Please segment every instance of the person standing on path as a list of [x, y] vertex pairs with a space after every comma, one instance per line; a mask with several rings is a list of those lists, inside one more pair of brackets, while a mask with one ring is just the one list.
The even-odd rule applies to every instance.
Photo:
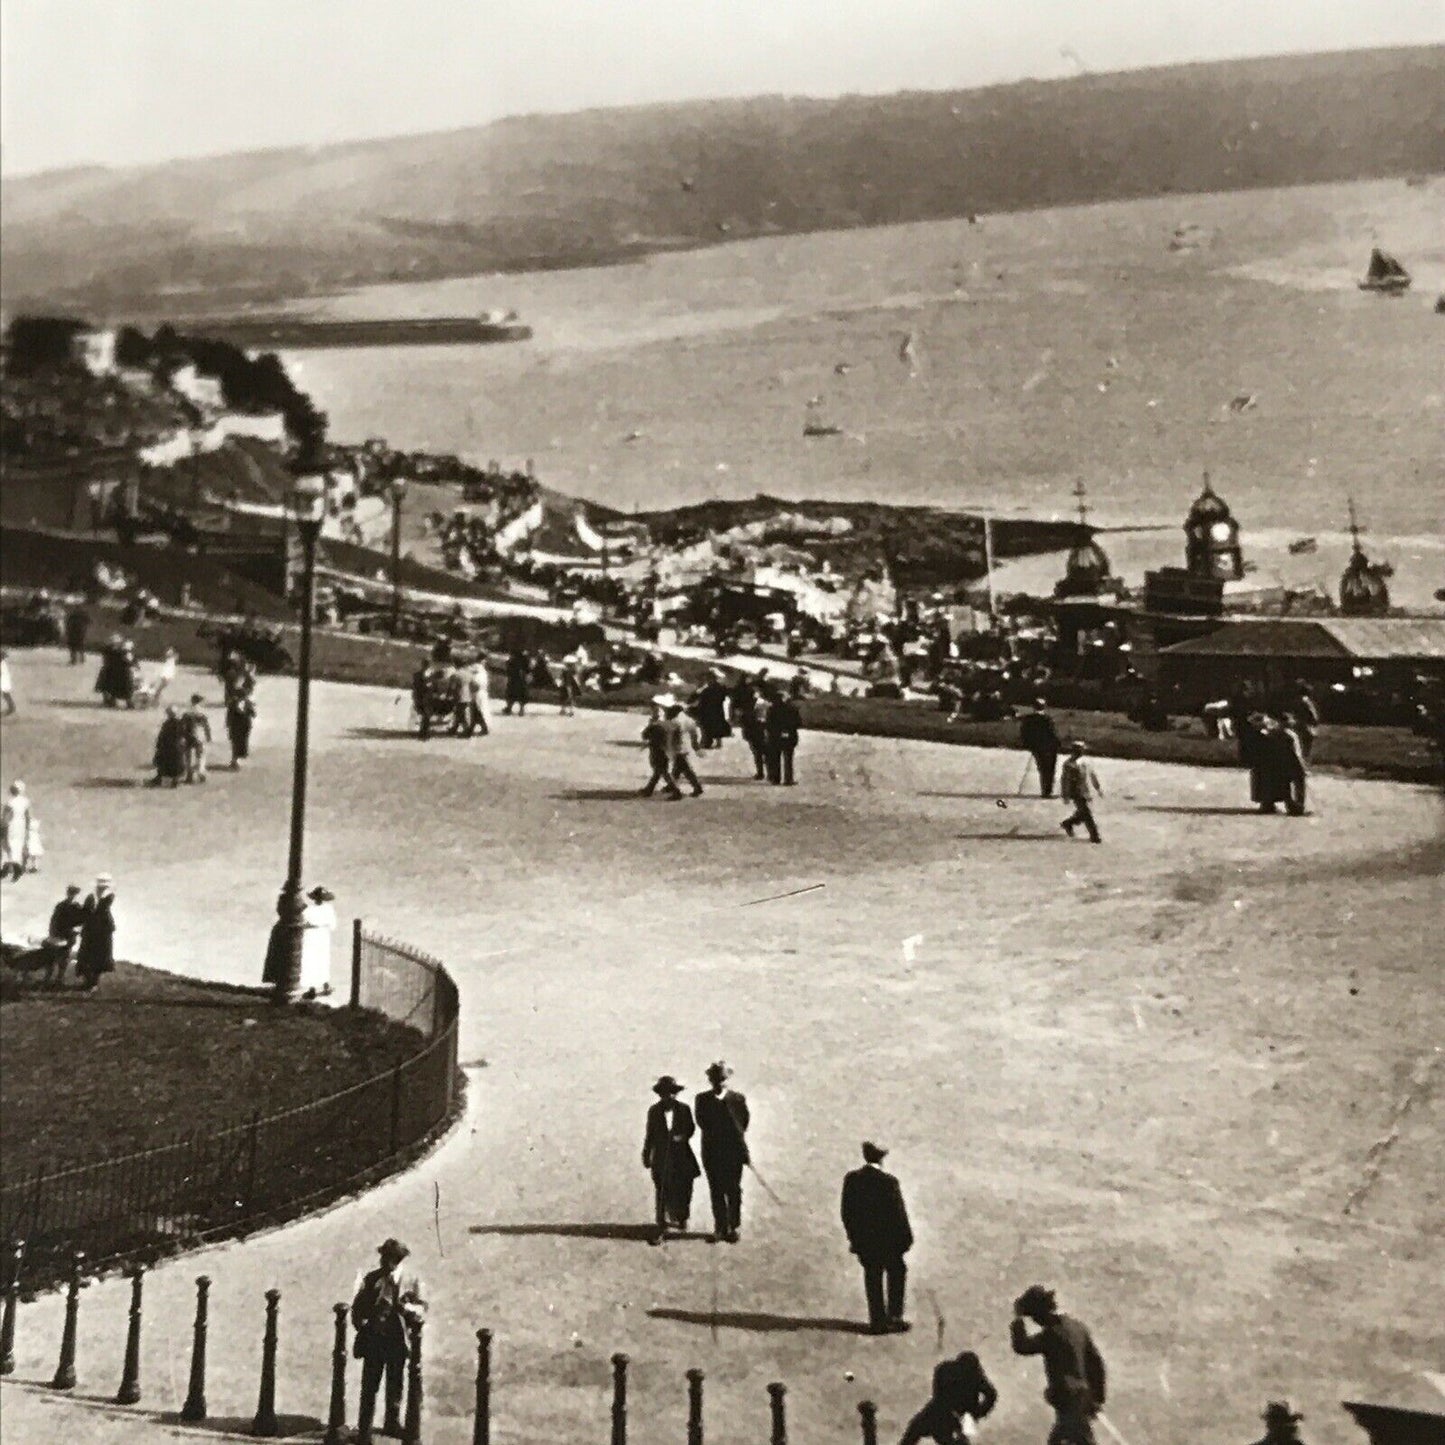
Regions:
[[761, 687], [745, 672], [733, 687], [729, 697], [730, 712], [750, 752], [755, 769], [755, 778], [762, 781], [766, 774], [766, 736], [763, 717], [765, 711]]
[[690, 1141], [696, 1129], [691, 1111], [677, 1098], [683, 1086], [670, 1075], [663, 1075], [652, 1086], [660, 1101], [650, 1107], [647, 1116], [642, 1159], [643, 1167], [650, 1172], [654, 1186], [655, 1230], [649, 1242], [660, 1246], [669, 1230], [685, 1232], [689, 1220], [694, 1182], [700, 1172]]
[[699, 744], [699, 735], [696, 721], [685, 712], [682, 704], [674, 699], [665, 709], [665, 738], [674, 795], [679, 798], [681, 794], [676, 785], [681, 778], [689, 783], [692, 796], [697, 797], [704, 791], [694, 769], [692, 759], [696, 754]]
[[153, 762], [156, 772], [150, 784], [155, 787], [168, 782], [173, 789], [178, 785], [185, 772], [185, 742], [183, 721], [176, 706], [168, 704], [158, 728], [153, 753]]
[[488, 714], [489, 708], [489, 683], [485, 655], [481, 654], [465, 669], [465, 682], [467, 697], [467, 725], [465, 735], [469, 739], [478, 731], [483, 737], [489, 734]]
[[232, 754], [230, 766], [233, 771], [239, 769], [241, 762], [249, 758], [250, 740], [257, 712], [252, 695], [248, 692], [232, 693], [226, 704], [225, 726]]
[[[1016, 1299], [1010, 1328], [1011, 1346], [1017, 1355], [1042, 1355], [1046, 1377], [1045, 1400], [1055, 1412], [1055, 1423], [1048, 1438], [1048, 1445], [1097, 1445], [1092, 1423], [1105, 1405], [1106, 1375], [1104, 1362], [1084, 1324], [1058, 1311], [1055, 1292], [1040, 1285], [1033, 1285]], [[1029, 1332], [1028, 1320], [1039, 1326], [1037, 1334]]]
[[912, 1327], [904, 1318], [906, 1278], [905, 1256], [914, 1240], [899, 1181], [880, 1167], [888, 1150], [867, 1140], [862, 1145], [864, 1166], [845, 1175], [841, 1201], [841, 1218], [849, 1246], [862, 1266], [871, 1333], [877, 1334], [904, 1332]]
[[779, 686], [775, 685], [770, 689], [769, 705], [765, 725], [768, 781], [773, 784], [794, 785], [794, 755], [798, 744], [801, 725], [801, 715], [796, 701]]
[[188, 784], [207, 782], [207, 749], [213, 738], [209, 720], [204, 711], [204, 698], [199, 694], [193, 694], [188, 708], [181, 717], [185, 767], [185, 780]]
[[1266, 1427], [1266, 1434], [1256, 1445], [1303, 1445], [1298, 1427], [1304, 1416], [1293, 1409], [1289, 1401], [1270, 1401], [1261, 1415]]
[[33, 832], [33, 805], [23, 782], [18, 780], [11, 783], [8, 796], [0, 812], [0, 828], [4, 829], [0, 841], [0, 878], [13, 878], [17, 880], [28, 870], [29, 847]]
[[506, 677], [504, 715], [511, 716], [515, 705], [518, 716], [524, 716], [526, 705], [529, 699], [532, 662], [525, 648], [517, 648], [509, 656], [506, 666]]
[[426, 1305], [419, 1277], [402, 1267], [410, 1251], [395, 1238], [388, 1238], [379, 1247], [380, 1264], [362, 1277], [354, 1293], [350, 1317], [356, 1334], [352, 1353], [362, 1361], [356, 1445], [372, 1445], [376, 1395], [385, 1378], [385, 1412], [382, 1434], [399, 1437], [402, 1432], [401, 1407], [405, 1367], [410, 1353], [410, 1321], [425, 1318]]
[[55, 904], [49, 921], [46, 944], [48, 953], [46, 976], [46, 983], [57, 988], [64, 988], [66, 971], [78, 944], [85, 919], [85, 908], [80, 898], [81, 888], [77, 885], [67, 885], [65, 897]]
[[3, 706], [5, 716], [13, 715], [17, 710], [14, 694], [14, 682], [8, 652], [0, 648], [0, 702]]
[[1094, 804], [1103, 792], [1095, 769], [1085, 755], [1088, 747], [1082, 740], [1073, 740], [1070, 745], [1070, 754], [1063, 766], [1060, 781], [1060, 793], [1064, 802], [1073, 806], [1074, 812], [1059, 825], [1072, 838], [1076, 827], [1083, 824], [1092, 843], [1099, 844], [1102, 840], [1094, 814]]
[[309, 891], [302, 915], [301, 967], [298, 988], [303, 997], [311, 998], [329, 995], [331, 991], [332, 943], [337, 921], [333, 893], [324, 887], [318, 886]]
[[102, 873], [97, 879], [95, 887], [82, 906], [84, 911], [77, 955], [77, 972], [86, 991], [94, 990], [101, 975], [114, 970], [114, 937], [116, 926], [113, 910], [115, 897], [111, 875]]
[[695, 1102], [696, 1123], [701, 1133], [702, 1166], [708, 1180], [714, 1223], [714, 1241], [738, 1242], [740, 1235], [743, 1169], [750, 1159], [745, 1135], [751, 1119], [745, 1096], [726, 1085], [733, 1072], [721, 1059], [710, 1065], [705, 1074], [712, 1088], [697, 1095]]
[[670, 694], [662, 694], [652, 698], [650, 719], [642, 731], [642, 739], [647, 748], [651, 775], [641, 791], [644, 797], [651, 797], [660, 781], [670, 797], [679, 798], [683, 796], [670, 775], [670, 760], [667, 741], [667, 726], [665, 710], [674, 702]]
[[91, 621], [89, 612], [83, 603], [78, 603], [67, 611], [64, 624], [64, 635], [69, 654], [69, 665], [80, 665], [86, 662], [86, 644]]
[[716, 667], [709, 667], [707, 679], [694, 696], [693, 705], [701, 734], [701, 747], [708, 750], [720, 748], [723, 740], [732, 733], [729, 717], [729, 701], [723, 671]]
[[1048, 799], [1054, 795], [1057, 762], [1062, 747], [1053, 720], [1046, 710], [1044, 698], [1036, 698], [1032, 711], [1020, 721], [1020, 742], [1031, 755], [1038, 773], [1041, 797]]

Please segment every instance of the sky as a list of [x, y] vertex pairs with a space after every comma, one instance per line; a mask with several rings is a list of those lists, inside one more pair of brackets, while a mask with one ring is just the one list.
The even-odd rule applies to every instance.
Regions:
[[1204, 59], [1445, 42], [1444, 0], [1042, 0], [485, 0], [4, 0], [0, 7], [0, 169], [11, 175], [82, 164], [143, 165], [176, 157], [461, 128], [512, 114], [759, 93], [824, 95], [952, 88]]

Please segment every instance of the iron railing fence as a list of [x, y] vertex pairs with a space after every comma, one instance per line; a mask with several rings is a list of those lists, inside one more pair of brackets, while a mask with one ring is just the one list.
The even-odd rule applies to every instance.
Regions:
[[451, 1115], [457, 1089], [458, 997], [456, 986], [440, 962], [397, 942], [366, 933], [358, 924], [353, 933], [351, 1002], [417, 1030], [417, 1048], [384, 1072], [331, 1095], [280, 1111], [255, 1114], [212, 1132], [188, 1134], [149, 1149], [35, 1174], [0, 1186], [0, 1240], [24, 1239], [26, 1287], [41, 1287], [65, 1277], [74, 1250], [84, 1251], [89, 1267], [141, 1259], [298, 1214], [379, 1173], [426, 1142]]

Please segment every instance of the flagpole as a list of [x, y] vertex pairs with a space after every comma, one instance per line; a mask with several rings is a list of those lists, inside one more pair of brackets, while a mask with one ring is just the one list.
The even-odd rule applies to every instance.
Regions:
[[994, 565], [992, 533], [992, 517], [986, 514], [984, 518], [984, 535], [989, 614], [991, 621], [996, 617], [996, 602], [993, 577]]

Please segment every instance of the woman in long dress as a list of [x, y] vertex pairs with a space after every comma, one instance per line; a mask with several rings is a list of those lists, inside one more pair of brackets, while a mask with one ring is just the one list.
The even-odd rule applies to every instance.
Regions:
[[331, 969], [332, 939], [337, 923], [336, 913], [333, 905], [334, 895], [323, 886], [310, 891], [302, 919], [303, 929], [299, 988], [303, 998], [329, 994], [331, 990]]
[[26, 871], [29, 857], [29, 843], [33, 834], [32, 805], [23, 782], [13, 781], [10, 787], [9, 794], [0, 813], [0, 824], [3, 828], [3, 837], [0, 841], [0, 877], [17, 879]]

